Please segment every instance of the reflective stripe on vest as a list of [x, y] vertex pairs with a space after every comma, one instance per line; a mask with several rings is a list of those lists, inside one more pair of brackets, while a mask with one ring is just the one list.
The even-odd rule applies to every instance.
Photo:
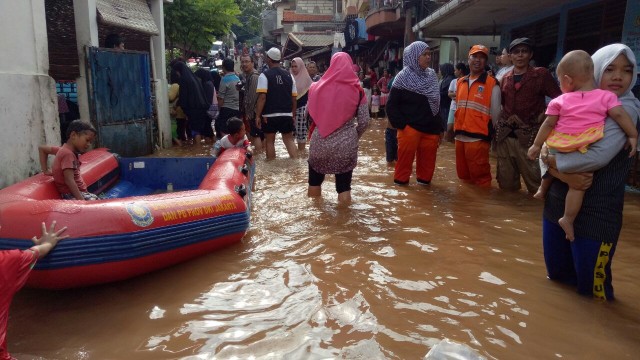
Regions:
[[458, 79], [456, 99], [457, 108], [455, 113], [454, 130], [456, 134], [460, 134], [489, 141], [490, 139], [490, 129], [491, 117], [490, 113], [492, 92], [496, 82], [494, 78], [484, 73], [472, 83], [470, 89], [468, 84], [469, 80], [468, 76]]

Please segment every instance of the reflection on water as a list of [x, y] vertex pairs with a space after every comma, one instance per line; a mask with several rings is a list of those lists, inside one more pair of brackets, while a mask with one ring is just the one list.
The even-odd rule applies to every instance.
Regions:
[[[362, 140], [359, 165], [354, 174], [353, 205], [339, 208], [332, 176], [324, 184], [322, 200], [306, 198], [307, 165], [305, 159], [288, 160], [285, 149], [279, 145], [276, 160], [268, 162], [258, 155], [251, 228], [242, 243], [165, 270], [120, 283], [62, 292], [25, 290], [14, 300], [8, 336], [10, 350], [20, 359], [212, 359], [322, 359], [326, 358], [399, 359], [421, 358], [443, 337], [468, 344], [489, 359], [600, 359], [634, 359], [640, 351], [640, 273], [636, 270], [640, 251], [640, 195], [627, 193], [624, 227], [613, 266], [618, 301], [603, 303], [576, 295], [572, 289], [546, 280], [540, 240], [541, 203], [523, 194], [473, 188], [459, 183], [455, 177], [453, 145], [444, 144], [439, 151], [438, 166], [432, 185], [399, 187], [392, 184], [392, 169], [385, 163], [382, 122], [373, 124]], [[160, 155], [207, 155], [207, 146], [188, 147], [163, 151]]]

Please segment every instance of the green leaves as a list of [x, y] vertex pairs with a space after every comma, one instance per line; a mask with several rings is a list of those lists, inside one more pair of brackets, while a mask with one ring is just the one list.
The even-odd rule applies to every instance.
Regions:
[[229, 33], [232, 25], [238, 23], [237, 17], [240, 13], [240, 9], [234, 0], [174, 0], [173, 4], [165, 4], [165, 35], [170, 48], [177, 47], [183, 49], [186, 55], [193, 52], [206, 53], [209, 49], [216, 36], [221, 36]]
[[243, 42], [249, 39], [258, 38], [262, 36], [262, 12], [269, 7], [269, 0], [235, 0], [241, 12], [238, 17], [240, 24], [233, 25], [232, 29], [237, 36], [239, 41]]

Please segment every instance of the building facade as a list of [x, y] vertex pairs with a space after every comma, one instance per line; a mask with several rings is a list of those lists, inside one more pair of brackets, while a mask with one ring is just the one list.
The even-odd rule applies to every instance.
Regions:
[[[99, 119], [105, 115], [106, 110], [95, 107], [95, 88], [102, 86], [111, 86], [114, 94], [115, 79], [108, 84], [96, 82], [90, 78], [91, 69], [87, 69], [87, 57], [102, 45], [107, 34], [114, 32], [125, 34], [128, 57], [146, 57], [148, 74], [139, 78], [149, 89], [145, 96], [148, 101], [144, 106], [144, 112], [152, 118], [154, 143], [160, 146], [171, 146], [171, 129], [168, 111], [167, 84], [165, 73], [163, 0], [118, 0], [117, 4], [112, 0], [27, 0], [18, 2], [0, 1], [0, 19], [4, 50], [0, 55], [0, 98], [2, 105], [1, 122], [5, 130], [0, 135], [0, 142], [3, 148], [0, 158], [0, 187], [8, 186], [40, 171], [38, 156], [38, 144], [56, 145], [61, 143], [61, 127], [58, 104], [60, 95], [70, 101], [78, 109], [79, 117], [99, 128]], [[107, 135], [97, 140], [97, 146], [109, 146]], [[116, 133], [113, 138], [128, 136], [126, 131], [121, 135]], [[127, 108], [123, 104], [126, 99], [122, 96], [120, 107]], [[97, 69], [99, 64], [93, 61], [92, 66]], [[119, 102], [111, 95], [111, 102]], [[138, 87], [134, 82], [128, 86]], [[108, 115], [114, 118], [112, 110]]]

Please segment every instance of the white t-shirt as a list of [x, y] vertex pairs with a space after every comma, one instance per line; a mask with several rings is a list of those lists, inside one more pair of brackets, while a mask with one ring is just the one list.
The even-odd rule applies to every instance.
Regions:
[[513, 69], [514, 66], [512, 65], [510, 66], [501, 68], [496, 74], [495, 78], [500, 82], [506, 73]]
[[[459, 79], [455, 79], [450, 83], [449, 87], [448, 92], [451, 92], [456, 93], [457, 87], [457, 80]], [[458, 108], [457, 107], [455, 99], [454, 98], [451, 102], [449, 111], [454, 111]]]

